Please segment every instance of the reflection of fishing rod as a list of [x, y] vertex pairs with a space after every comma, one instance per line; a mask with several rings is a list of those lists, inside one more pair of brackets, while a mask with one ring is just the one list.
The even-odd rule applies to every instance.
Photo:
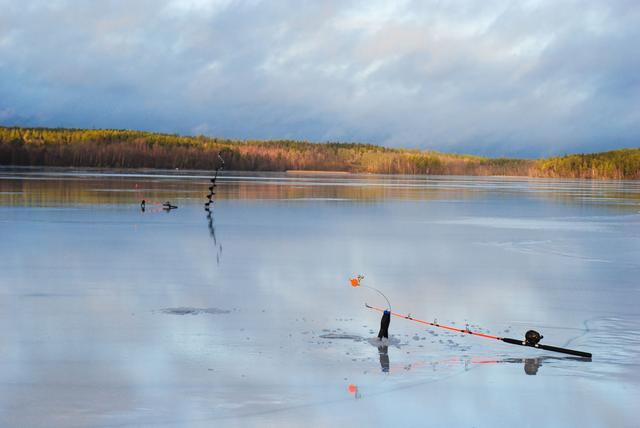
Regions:
[[434, 371], [438, 367], [464, 365], [466, 370], [473, 365], [487, 365], [505, 363], [525, 363], [525, 373], [529, 375], [535, 374], [544, 361], [548, 359], [555, 359], [559, 360], [566, 359], [570, 359], [583, 360], [575, 357], [549, 357], [525, 358], [510, 358], [502, 359], [475, 357], [465, 357], [455, 356], [444, 359], [436, 360], [420, 360], [409, 363], [405, 363], [390, 365], [387, 358], [386, 365], [381, 368], [384, 373], [395, 374], [418, 369], [433, 367]]
[[[544, 350], [568, 354], [590, 359], [593, 354], [585, 352], [563, 348], [547, 345], [539, 344], [539, 341], [544, 337], [534, 330], [527, 331], [524, 340], [513, 339], [509, 338], [503, 338], [483, 333], [470, 331], [468, 328], [462, 329], [441, 324], [434, 322], [430, 322], [415, 318], [407, 315], [391, 312], [391, 315], [426, 325], [460, 333], [472, 335], [480, 337], [502, 341], [509, 344], [531, 347]], [[381, 312], [386, 310], [369, 305], [365, 303], [365, 307]]]

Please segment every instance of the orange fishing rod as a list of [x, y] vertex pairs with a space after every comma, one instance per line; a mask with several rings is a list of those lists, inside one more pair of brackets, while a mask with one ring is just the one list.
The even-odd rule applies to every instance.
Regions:
[[[467, 334], [488, 339], [498, 340], [509, 344], [529, 347], [572, 355], [589, 359], [593, 358], [591, 353], [569, 349], [548, 345], [544, 345], [539, 343], [543, 336], [536, 331], [532, 330], [527, 331], [525, 335], [525, 339], [521, 340], [509, 338], [504, 338], [484, 333], [476, 332], [469, 330], [468, 327], [464, 329], [427, 321], [391, 311], [391, 309], [386, 310], [381, 308], [375, 307], [365, 303], [366, 307], [382, 313], [388, 312], [390, 315], [430, 326], [464, 334]], [[351, 286], [356, 287], [361, 286], [362, 274], [356, 278], [351, 279]]]
[[[390, 314], [394, 316], [434, 327], [440, 328], [461, 333], [473, 335], [486, 338], [498, 340], [502, 340], [502, 338], [495, 336], [483, 333], [470, 331], [468, 328], [462, 329], [433, 322], [430, 322], [413, 317], [409, 315], [405, 315], [390, 311]], [[365, 305], [367, 308], [375, 310], [384, 314], [385, 310], [384, 309], [378, 308], [365, 303]]]
[[[408, 320], [431, 326], [465, 334], [491, 339], [498, 340], [510, 344], [529, 347], [556, 352], [573, 355], [589, 359], [592, 359], [592, 354], [586, 352], [557, 347], [549, 345], [545, 345], [537, 343], [544, 337], [534, 330], [527, 331], [525, 335], [525, 340], [521, 340], [509, 338], [503, 338], [487, 334], [472, 331], [467, 328], [463, 329], [426, 321], [420, 319], [414, 318], [409, 315], [405, 315], [389, 311], [391, 315]], [[384, 313], [385, 309], [374, 307], [365, 303], [365, 307]]]

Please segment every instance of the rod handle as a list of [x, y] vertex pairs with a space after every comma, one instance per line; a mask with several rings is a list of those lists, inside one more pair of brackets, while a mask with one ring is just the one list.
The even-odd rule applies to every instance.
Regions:
[[547, 345], [538, 344], [534, 345], [528, 344], [522, 340], [515, 339], [509, 338], [502, 338], [501, 340], [506, 343], [517, 345], [530, 347], [545, 350], [577, 356], [590, 359], [592, 358], [592, 354], [586, 352], [569, 349]]

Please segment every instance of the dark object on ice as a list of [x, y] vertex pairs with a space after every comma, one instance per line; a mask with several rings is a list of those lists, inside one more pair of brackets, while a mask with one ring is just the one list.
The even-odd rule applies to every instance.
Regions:
[[146, 207], [146, 201], [144, 199], [141, 201], [140, 208], [141, 206], [141, 211], [144, 212]]
[[387, 310], [385, 310], [382, 317], [380, 330], [378, 334], [378, 338], [382, 340], [383, 337], [388, 339], [388, 334], [389, 336], [388, 330], [390, 323], [391, 316], [391, 312]]
[[174, 205], [172, 205], [169, 201], [165, 201], [167, 202], [163, 203], [163, 209], [168, 210], [166, 211], [173, 209], [177, 209], [178, 207]]
[[591, 360], [593, 354], [589, 353], [580, 351], [557, 347], [549, 345], [537, 344], [530, 344], [526, 341], [516, 339], [508, 338], [500, 338], [503, 342], [516, 345], [531, 347], [544, 350], [578, 356], [584, 358]]
[[525, 337], [525, 341], [526, 341], [528, 345], [534, 346], [538, 344], [543, 337], [538, 332], [533, 330], [530, 330], [526, 332]]
[[232, 311], [216, 308], [215, 307], [209, 308], [204, 308], [182, 307], [178, 307], [174, 308], [166, 308], [159, 310], [165, 314], [178, 315], [188, 315], [211, 314], [228, 314]]
[[215, 173], [214, 177], [210, 179], [212, 185], [208, 187], [210, 193], [206, 196], [208, 201], [204, 204], [205, 210], [209, 211], [211, 206], [214, 202], [213, 198], [216, 194], [215, 189], [217, 186], [216, 181], [219, 173], [224, 167], [225, 163], [223, 158], [218, 153], [218, 158], [220, 162], [219, 166], [215, 169]]
[[382, 372], [387, 373], [389, 372], [390, 366], [390, 362], [388, 354], [388, 346], [384, 345], [386, 346], [379, 346], [378, 349], [381, 368]]
[[532, 347], [545, 350], [573, 355], [589, 359], [593, 358], [591, 353], [574, 350], [547, 345], [539, 344], [539, 341], [544, 337], [537, 332], [538, 331], [530, 330], [526, 332], [524, 341], [508, 338], [501, 338], [502, 341], [511, 344]]

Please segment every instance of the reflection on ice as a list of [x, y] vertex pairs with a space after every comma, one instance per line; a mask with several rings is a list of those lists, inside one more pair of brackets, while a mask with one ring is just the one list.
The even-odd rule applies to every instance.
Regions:
[[384, 347], [392, 346], [400, 349], [403, 344], [403, 342], [392, 334], [389, 338], [384, 338], [372, 337], [367, 340], [368, 343], [377, 348]]
[[520, 252], [525, 254], [550, 255], [555, 255], [569, 258], [578, 259], [591, 262], [606, 263], [611, 263], [612, 261], [608, 259], [598, 258], [576, 253], [569, 250], [564, 249], [561, 243], [551, 240], [546, 240], [544, 241], [523, 241], [517, 242], [513, 241], [497, 242], [484, 242], [474, 243], [477, 245], [495, 246], [506, 250]]
[[603, 231], [605, 226], [598, 223], [572, 220], [570, 221], [564, 221], [556, 219], [547, 219], [543, 220], [537, 219], [519, 219], [495, 217], [484, 217], [482, 218], [464, 218], [440, 221], [439, 223], [444, 224], [467, 226], [476, 226], [496, 228], [513, 229], [548, 230], [593, 231]]
[[222, 252], [222, 244], [218, 242], [216, 237], [214, 221], [213, 215], [213, 211], [210, 209], [206, 209], [206, 214], [207, 224], [210, 236], [213, 242], [214, 247], [216, 252], [216, 264], [219, 265], [221, 260]]
[[388, 346], [386, 345], [381, 345], [383, 346], [378, 346], [379, 357], [380, 361], [381, 371], [385, 373], [388, 373], [390, 369], [390, 362], [388, 352]]

